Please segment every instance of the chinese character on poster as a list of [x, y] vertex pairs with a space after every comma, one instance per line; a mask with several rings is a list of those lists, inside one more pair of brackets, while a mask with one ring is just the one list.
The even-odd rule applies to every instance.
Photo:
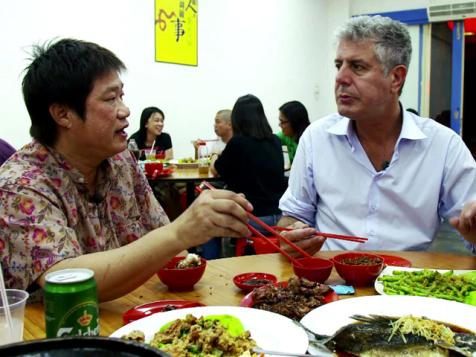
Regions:
[[197, 66], [198, 61], [198, 49], [197, 45], [198, 29], [197, 23], [198, 19], [198, 0], [155, 0], [155, 60], [159, 62], [164, 62], [191, 65]]

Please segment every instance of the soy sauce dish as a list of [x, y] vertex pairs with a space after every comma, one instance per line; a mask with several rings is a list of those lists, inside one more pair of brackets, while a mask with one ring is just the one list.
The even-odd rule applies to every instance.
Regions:
[[233, 278], [233, 281], [236, 286], [245, 292], [249, 292], [256, 288], [270, 284], [273, 284], [277, 282], [277, 277], [273, 274], [257, 272], [248, 272], [250, 273], [245, 273], [237, 275]]

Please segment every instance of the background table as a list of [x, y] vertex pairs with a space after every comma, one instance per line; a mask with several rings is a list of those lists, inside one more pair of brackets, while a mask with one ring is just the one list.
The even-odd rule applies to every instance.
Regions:
[[186, 183], [186, 199], [187, 207], [192, 203], [195, 197], [195, 186], [204, 180], [212, 182], [220, 181], [220, 178], [212, 175], [209, 170], [206, 174], [204, 173], [199, 173], [198, 168], [192, 168], [182, 169], [176, 168], [171, 175], [161, 177], [157, 177], [155, 180], [149, 179], [148, 180], [151, 186], [154, 184], [160, 184], [161, 182], [182, 183]]
[[[107, 336], [119, 328], [123, 326], [122, 314], [129, 309], [137, 305], [157, 300], [168, 299], [178, 299], [197, 300], [207, 305], [224, 306], [238, 306], [245, 294], [233, 285], [232, 278], [239, 273], [256, 271], [274, 273], [279, 280], [286, 280], [293, 275], [292, 266], [286, 259], [279, 254], [266, 254], [213, 260], [208, 262], [204, 276], [195, 286], [194, 291], [184, 292], [169, 292], [166, 286], [161, 283], [157, 276], [154, 276], [136, 290], [120, 298], [100, 305], [100, 319], [101, 335]], [[384, 254], [398, 255], [411, 261], [414, 267], [445, 269], [469, 269], [476, 270], [476, 257], [429, 252], [380, 252]], [[27, 305], [24, 332], [24, 336], [26, 340], [45, 337], [45, 330], [43, 304], [35, 304]], [[356, 288], [356, 294], [352, 296], [340, 296], [341, 299], [350, 298], [354, 296], [361, 296], [376, 295], [374, 287]], [[342, 284], [343, 282], [334, 269], [326, 284]], [[342, 252], [320, 252], [315, 256], [324, 257], [331, 257]]]

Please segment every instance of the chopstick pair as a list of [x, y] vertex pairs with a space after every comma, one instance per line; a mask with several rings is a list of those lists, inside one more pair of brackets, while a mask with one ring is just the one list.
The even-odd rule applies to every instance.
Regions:
[[[271, 227], [248, 211], [247, 213], [248, 217], [267, 231], [279, 240], [283, 241], [289, 245], [294, 249], [306, 257], [312, 257], [311, 255], [295, 244], [280, 234], [278, 231], [291, 231], [294, 229], [283, 227]], [[268, 243], [278, 250], [295, 264], [301, 266], [302, 266], [295, 258], [285, 251], [278, 245], [277, 245], [266, 236], [264, 235], [249, 224], [247, 225], [250, 231], [259, 237], [265, 239], [267, 243]], [[320, 236], [328, 238], [346, 240], [361, 243], [365, 243], [368, 239], [363, 237], [351, 236], [320, 232], [316, 232], [313, 236]], [[216, 188], [207, 181], [203, 181], [197, 188], [202, 192], [201, 184], [211, 190]]]
[[[295, 244], [277, 232], [271, 227], [249, 212], [247, 212], [248, 217], [269, 232], [275, 237], [279, 240], [283, 241], [289, 245], [294, 249], [306, 257], [312, 257], [311, 255]], [[266, 236], [249, 224], [247, 226], [253, 234], [265, 240], [269, 244], [279, 251], [296, 265], [304, 266], [300, 263], [293, 257], [279, 246], [280, 245], [276, 244]], [[201, 185], [202, 185], [213, 191], [216, 188], [208, 182], [204, 181], [196, 188], [201, 192], [202, 190]], [[250, 239], [254, 239], [251, 236]]]
[[[320, 236], [328, 238], [344, 240], [356, 242], [360, 243], [364, 243], [367, 242], [368, 238], [355, 236], [340, 235], [338, 234], [327, 233], [316, 231], [316, 232], [312, 237], [316, 236]], [[280, 231], [290, 231], [294, 230], [292, 228], [282, 227], [273, 227], [275, 230]]]

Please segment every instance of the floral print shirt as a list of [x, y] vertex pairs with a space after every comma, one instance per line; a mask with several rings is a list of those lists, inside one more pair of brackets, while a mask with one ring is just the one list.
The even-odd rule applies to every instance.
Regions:
[[0, 169], [0, 255], [6, 287], [11, 288], [27, 289], [50, 267], [61, 260], [89, 253], [110, 250], [127, 244], [139, 238], [151, 230], [169, 223], [167, 216], [156, 199], [145, 177], [131, 155], [127, 150], [103, 162], [98, 169], [96, 193], [93, 197], [89, 194], [83, 174], [68, 164], [60, 154], [34, 140], [14, 154]]

